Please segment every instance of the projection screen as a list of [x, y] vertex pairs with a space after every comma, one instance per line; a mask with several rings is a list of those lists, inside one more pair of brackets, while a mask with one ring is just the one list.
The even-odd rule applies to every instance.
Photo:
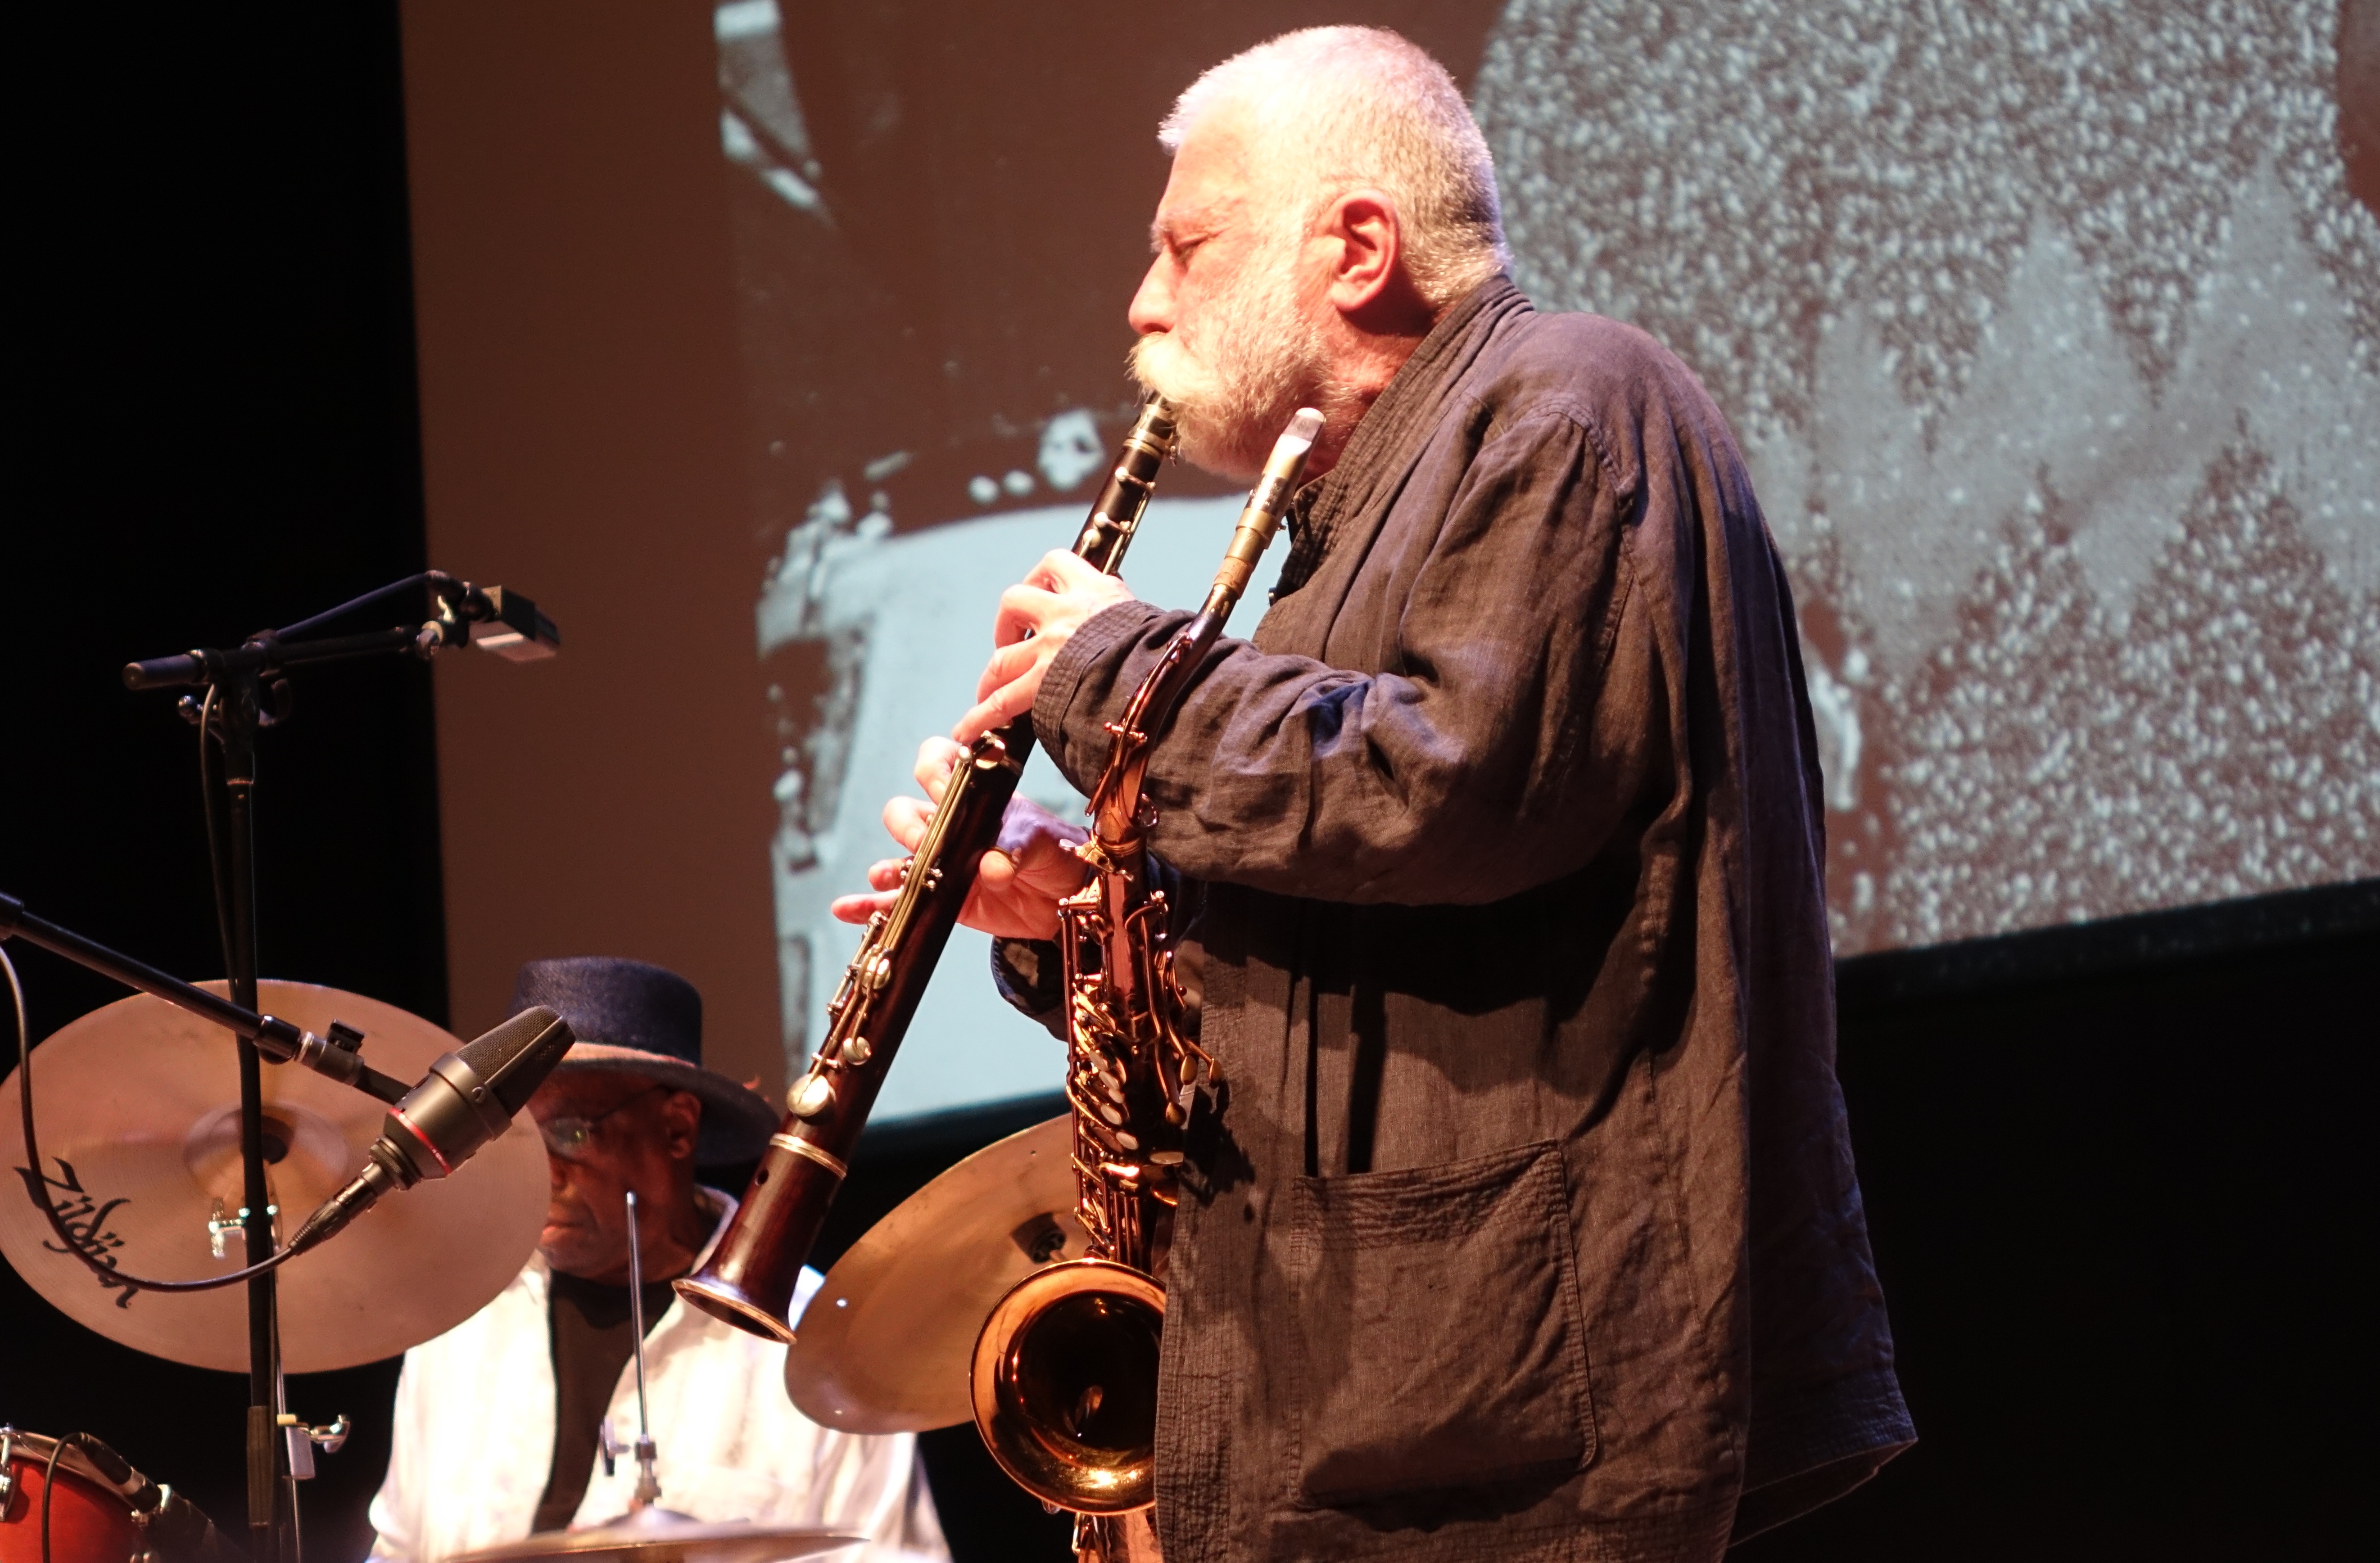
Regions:
[[[701, 691], [720, 723], [765, 726], [773, 835], [748, 849], [768, 857], [783, 1057], [797, 1068], [855, 938], [824, 911], [886, 849], [878, 817], [917, 746], [969, 704], [999, 588], [1071, 535], [1130, 406], [1124, 318], [1166, 166], [1152, 134], [1172, 96], [1213, 60], [1289, 25], [1356, 18], [1398, 27], [1441, 56], [1465, 85], [1499, 164], [1516, 279], [1542, 309], [1595, 309], [1648, 329], [1700, 375], [1733, 424], [1794, 585], [1826, 770], [1829, 900], [1840, 954], [1926, 944], [2380, 874], [2380, 168], [2371, 26], [2332, 3], [2018, 0], [1988, 7], [1881, 0], [1543, 0], [1312, 7], [1217, 2], [1172, 8], [1160, 28], [1124, 7], [887, 0], [856, 8], [730, 0], [709, 14], [732, 290], [748, 527], [699, 544], [742, 560], [749, 682]], [[992, 997], [980, 939], [954, 940], [879, 1120], [1056, 1087], [1057, 1048]], [[1143, 597], [1188, 604], [1225, 539], [1233, 496], [1187, 470], [1172, 479], [1125, 576]], [[1079, 806], [1044, 763], [1026, 790], [1055, 807]]]

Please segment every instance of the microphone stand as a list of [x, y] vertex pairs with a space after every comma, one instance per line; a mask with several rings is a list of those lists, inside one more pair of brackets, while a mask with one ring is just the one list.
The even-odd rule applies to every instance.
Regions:
[[[290, 666], [364, 656], [409, 653], [427, 660], [440, 649], [478, 640], [512, 660], [548, 656], [559, 648], [559, 633], [530, 600], [499, 588], [481, 588], [432, 570], [400, 581], [282, 630], [261, 633], [236, 648], [200, 650], [127, 664], [123, 680], [133, 690], [183, 685], [212, 686], [206, 701], [184, 696], [182, 712], [222, 746], [225, 805], [223, 851], [212, 854], [232, 1005], [254, 1012], [258, 998], [255, 837], [256, 734], [290, 715], [289, 685], [277, 675]], [[300, 1563], [296, 1481], [300, 1464], [310, 1474], [310, 1448], [299, 1460], [294, 1440], [310, 1436], [301, 1425], [276, 1439], [285, 1395], [279, 1359], [276, 1276], [268, 1270], [247, 1283], [249, 1387], [246, 1429], [247, 1497], [250, 1553], [258, 1563]], [[239, 1215], [248, 1265], [267, 1261], [277, 1247], [263, 1156], [261, 1056], [251, 1036], [237, 1040], [240, 1091], [240, 1139], [244, 1206]], [[311, 640], [301, 638], [336, 620], [396, 600], [425, 586], [436, 603], [433, 618], [419, 625]], [[268, 688], [275, 708], [269, 715], [262, 707]]]

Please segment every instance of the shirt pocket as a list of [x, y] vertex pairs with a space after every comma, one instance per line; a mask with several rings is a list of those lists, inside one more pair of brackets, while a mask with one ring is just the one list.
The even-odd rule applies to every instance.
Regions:
[[1585, 1345], [1565, 1175], [1558, 1144], [1544, 1142], [1474, 1159], [1419, 1169], [1298, 1180], [1293, 1186], [1288, 1277], [1293, 1332], [1294, 1500], [1306, 1507], [1338, 1507], [1435, 1489], [1478, 1487], [1564, 1475], [1587, 1464], [1596, 1449]]

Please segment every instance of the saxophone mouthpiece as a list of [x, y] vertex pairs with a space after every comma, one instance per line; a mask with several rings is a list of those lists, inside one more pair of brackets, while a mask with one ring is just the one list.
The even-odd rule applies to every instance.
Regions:
[[1281, 466], [1287, 459], [1302, 460], [1309, 453], [1324, 426], [1324, 418], [1317, 409], [1306, 407], [1298, 410], [1278, 441], [1268, 465], [1268, 472]]
[[1323, 429], [1324, 418], [1317, 409], [1300, 408], [1277, 441], [1259, 480], [1250, 493], [1208, 600], [1208, 608], [1226, 614], [1248, 584], [1258, 558], [1268, 546], [1297, 484], [1314, 442]]

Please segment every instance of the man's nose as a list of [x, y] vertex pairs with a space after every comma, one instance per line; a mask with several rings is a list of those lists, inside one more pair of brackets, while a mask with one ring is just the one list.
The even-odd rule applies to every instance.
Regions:
[[1153, 260], [1128, 310], [1128, 321], [1135, 332], [1143, 334], [1172, 329], [1174, 306], [1173, 290], [1162, 255]]

